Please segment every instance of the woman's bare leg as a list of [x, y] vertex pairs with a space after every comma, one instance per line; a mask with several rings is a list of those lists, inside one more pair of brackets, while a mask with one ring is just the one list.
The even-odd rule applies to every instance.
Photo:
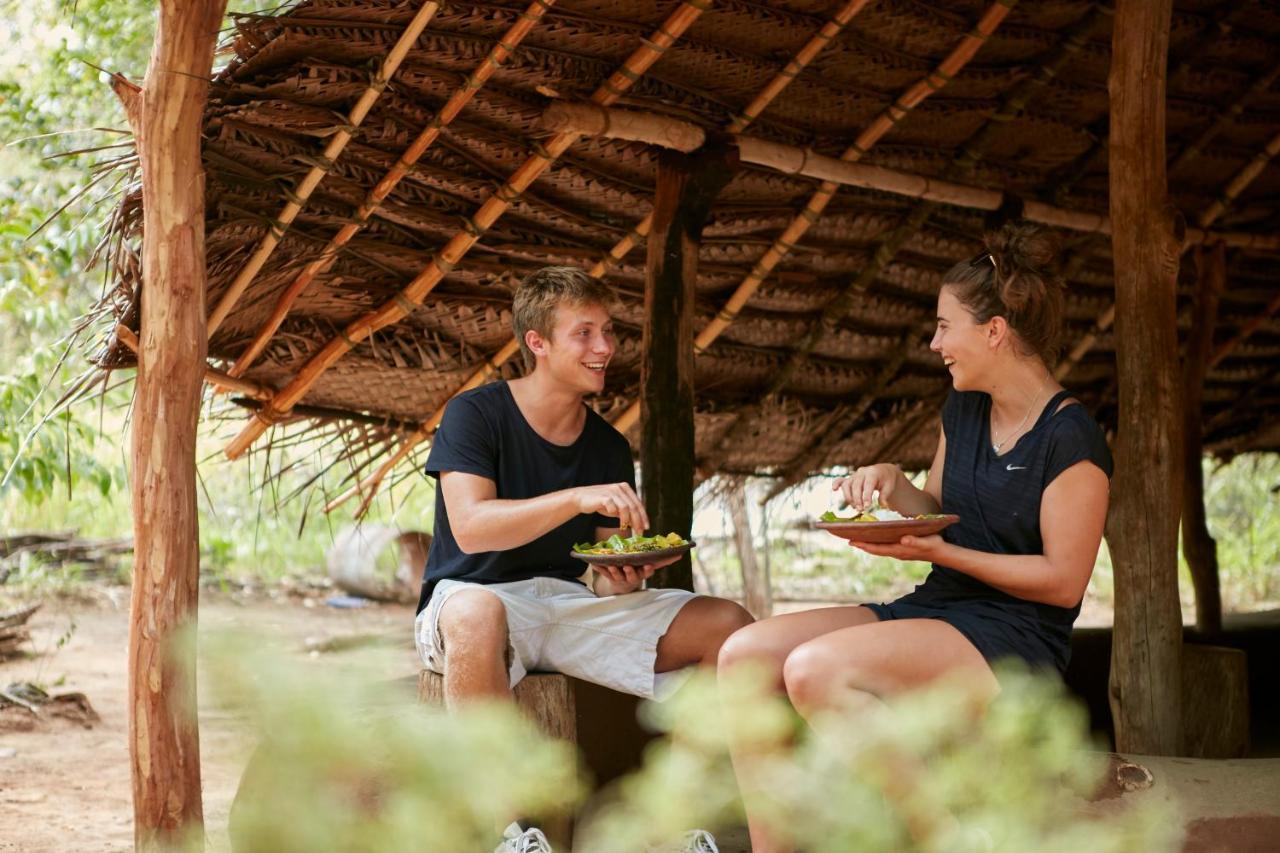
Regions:
[[[786, 659], [797, 647], [829, 633], [877, 622], [878, 618], [873, 611], [861, 606], [845, 606], [818, 609], [773, 617], [744, 627], [732, 634], [719, 651], [718, 670], [723, 676], [741, 665], [748, 664], [763, 669], [773, 689], [779, 692], [784, 690], [783, 672]], [[772, 839], [758, 817], [753, 817], [753, 809], [747, 804], [748, 827], [754, 852], [763, 853], [782, 851], [786, 849]], [[751, 758], [747, 747], [730, 739], [730, 752], [736, 772], [741, 779]]]

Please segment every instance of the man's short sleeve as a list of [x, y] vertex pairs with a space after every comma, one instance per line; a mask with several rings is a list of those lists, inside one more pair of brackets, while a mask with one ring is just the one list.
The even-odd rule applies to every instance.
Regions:
[[480, 407], [471, 398], [463, 396], [453, 399], [447, 406], [440, 425], [435, 434], [425, 468], [426, 475], [438, 478], [442, 472], [453, 471], [481, 476], [497, 482], [497, 444], [494, 428]]

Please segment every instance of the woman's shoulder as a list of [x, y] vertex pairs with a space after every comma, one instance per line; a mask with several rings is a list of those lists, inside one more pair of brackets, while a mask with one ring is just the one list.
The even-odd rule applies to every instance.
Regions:
[[1110, 476], [1113, 469], [1113, 462], [1104, 430], [1083, 404], [1073, 398], [1068, 398], [1062, 407], [1051, 416], [1047, 425], [1049, 455], [1078, 461], [1087, 459], [1094, 462]]

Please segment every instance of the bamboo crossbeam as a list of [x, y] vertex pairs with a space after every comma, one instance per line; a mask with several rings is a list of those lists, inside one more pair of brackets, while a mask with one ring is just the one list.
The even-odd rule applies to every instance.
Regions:
[[1236, 335], [1216, 348], [1209, 359], [1208, 366], [1210, 371], [1229, 355], [1280, 310], [1280, 294], [1276, 294], [1268, 303], [1261, 312], [1251, 318], [1243, 325]]
[[[535, 145], [535, 151], [479, 209], [433, 258], [424, 270], [390, 300], [349, 324], [342, 333], [330, 340], [269, 403], [251, 419], [224, 450], [229, 458], [237, 458], [276, 420], [301, 399], [324, 371], [372, 333], [408, 315], [461, 260], [480, 238], [527, 188], [577, 140], [577, 134], [561, 133], [542, 144]], [[611, 105], [630, 88], [709, 6], [706, 0], [685, 0], [657, 29], [594, 93], [591, 100], [602, 105]]]
[[[751, 124], [767, 107], [844, 28], [870, 0], [849, 0], [796, 54], [731, 122], [726, 130], [731, 133], [739, 133]], [[428, 438], [442, 419], [447, 400], [424, 423], [424, 427], [405, 438], [393, 456], [372, 474], [328, 503], [324, 511], [329, 512], [357, 494], [365, 495], [356, 517], [362, 516], [386, 475], [420, 443]], [[652, 226], [653, 216], [651, 211], [601, 259], [588, 272], [592, 278], [603, 278], [612, 266], [623, 259], [630, 251], [648, 236]], [[519, 350], [518, 342], [513, 338], [497, 353], [485, 362], [449, 399], [474, 388], [490, 378], [510, 358]]]
[[[740, 162], [847, 186], [879, 191], [925, 201], [988, 211], [999, 210], [1007, 198], [1005, 192], [822, 155], [808, 148], [739, 135], [730, 137], [737, 147]], [[552, 130], [644, 142], [684, 152], [694, 151], [705, 142], [705, 133], [698, 125], [674, 117], [631, 110], [602, 108], [595, 105], [557, 102], [544, 113], [543, 123]], [[1110, 218], [1104, 213], [1072, 210], [1029, 199], [1023, 204], [1022, 219], [1078, 232], [1110, 235]], [[1257, 248], [1273, 247], [1280, 250], [1280, 235], [1211, 232], [1202, 227], [1188, 230], [1187, 243], [1220, 242]]]
[[264, 265], [315, 189], [326, 175], [391, 79], [408, 53], [440, 6], [438, 0], [426, 0], [392, 48], [367, 87], [346, 117], [347, 126], [339, 128], [331, 138], [318, 161], [287, 196], [287, 200], [253, 254], [241, 269], [208, 318], [207, 334], [211, 337]]
[[1213, 122], [1191, 143], [1182, 150], [1169, 165], [1169, 173], [1174, 172], [1199, 155], [1207, 145], [1240, 116], [1250, 101], [1269, 90], [1280, 77], [1280, 62], [1258, 77], [1239, 98], [1219, 114]]
[[[204, 375], [205, 382], [216, 387], [224, 387], [244, 394], [257, 400], [269, 400], [275, 391], [270, 386], [249, 380], [232, 377], [211, 367], [206, 367]], [[137, 336], [129, 327], [118, 323], [114, 331], [115, 338], [137, 356], [139, 350], [139, 341]]]
[[[857, 161], [914, 108], [956, 76], [972, 58], [1016, 3], [1016, 0], [998, 0], [987, 8], [974, 28], [936, 68], [909, 88], [876, 117], [839, 159], [846, 162]], [[716, 316], [697, 336], [694, 343], [695, 354], [703, 353], [733, 321], [773, 269], [786, 257], [809, 228], [821, 215], [840, 186], [830, 181], [823, 181], [801, 211], [767, 250]], [[628, 431], [640, 417], [640, 405], [638, 401], [627, 408], [613, 423], [622, 432]]]
[[309, 262], [278, 298], [271, 315], [229, 371], [232, 376], [241, 376], [260, 354], [287, 316], [293, 305], [313, 280], [331, 267], [342, 248], [361, 230], [391, 192], [437, 139], [444, 128], [449, 126], [476, 93], [514, 52], [516, 48], [556, 0], [534, 0], [519, 17], [516, 23], [499, 39], [479, 65], [412, 142], [392, 167], [369, 192], [356, 210], [352, 220], [344, 225], [331, 239], [315, 260]]

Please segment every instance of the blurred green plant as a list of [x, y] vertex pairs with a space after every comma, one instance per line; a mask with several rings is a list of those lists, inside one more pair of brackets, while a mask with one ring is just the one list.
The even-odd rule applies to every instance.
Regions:
[[747, 675], [715, 685], [709, 677], [697, 677], [668, 703], [648, 706], [648, 720], [669, 735], [649, 748], [643, 769], [619, 784], [616, 799], [582, 830], [585, 851], [642, 851], [693, 826], [734, 826], [742, 820], [725, 739], [731, 736], [748, 757], [740, 767], [743, 795], [773, 829], [778, 841], [808, 851], [1115, 851], [1175, 849], [1176, 827], [1158, 806], [1133, 808], [1105, 816], [1081, 814], [1085, 798], [1099, 784], [1106, 763], [1101, 753], [1091, 752], [1085, 711], [1066, 697], [1060, 684], [1016, 670], [1004, 670], [1001, 696], [984, 711], [963, 684], [948, 684], [907, 695], [890, 704], [853, 705], [834, 711], [810, 729], [799, 729], [787, 705]]
[[478, 705], [454, 715], [412, 704], [411, 698], [350, 671], [311, 668], [262, 652], [263, 642], [247, 636], [202, 637], [202, 666], [219, 706], [245, 714], [256, 745], [232, 808], [230, 832], [237, 853], [264, 853], [433, 850], [446, 851], [491, 850], [506, 824], [517, 817], [542, 818], [565, 813], [578, 802], [583, 790], [572, 745], [543, 737], [512, 705]]

